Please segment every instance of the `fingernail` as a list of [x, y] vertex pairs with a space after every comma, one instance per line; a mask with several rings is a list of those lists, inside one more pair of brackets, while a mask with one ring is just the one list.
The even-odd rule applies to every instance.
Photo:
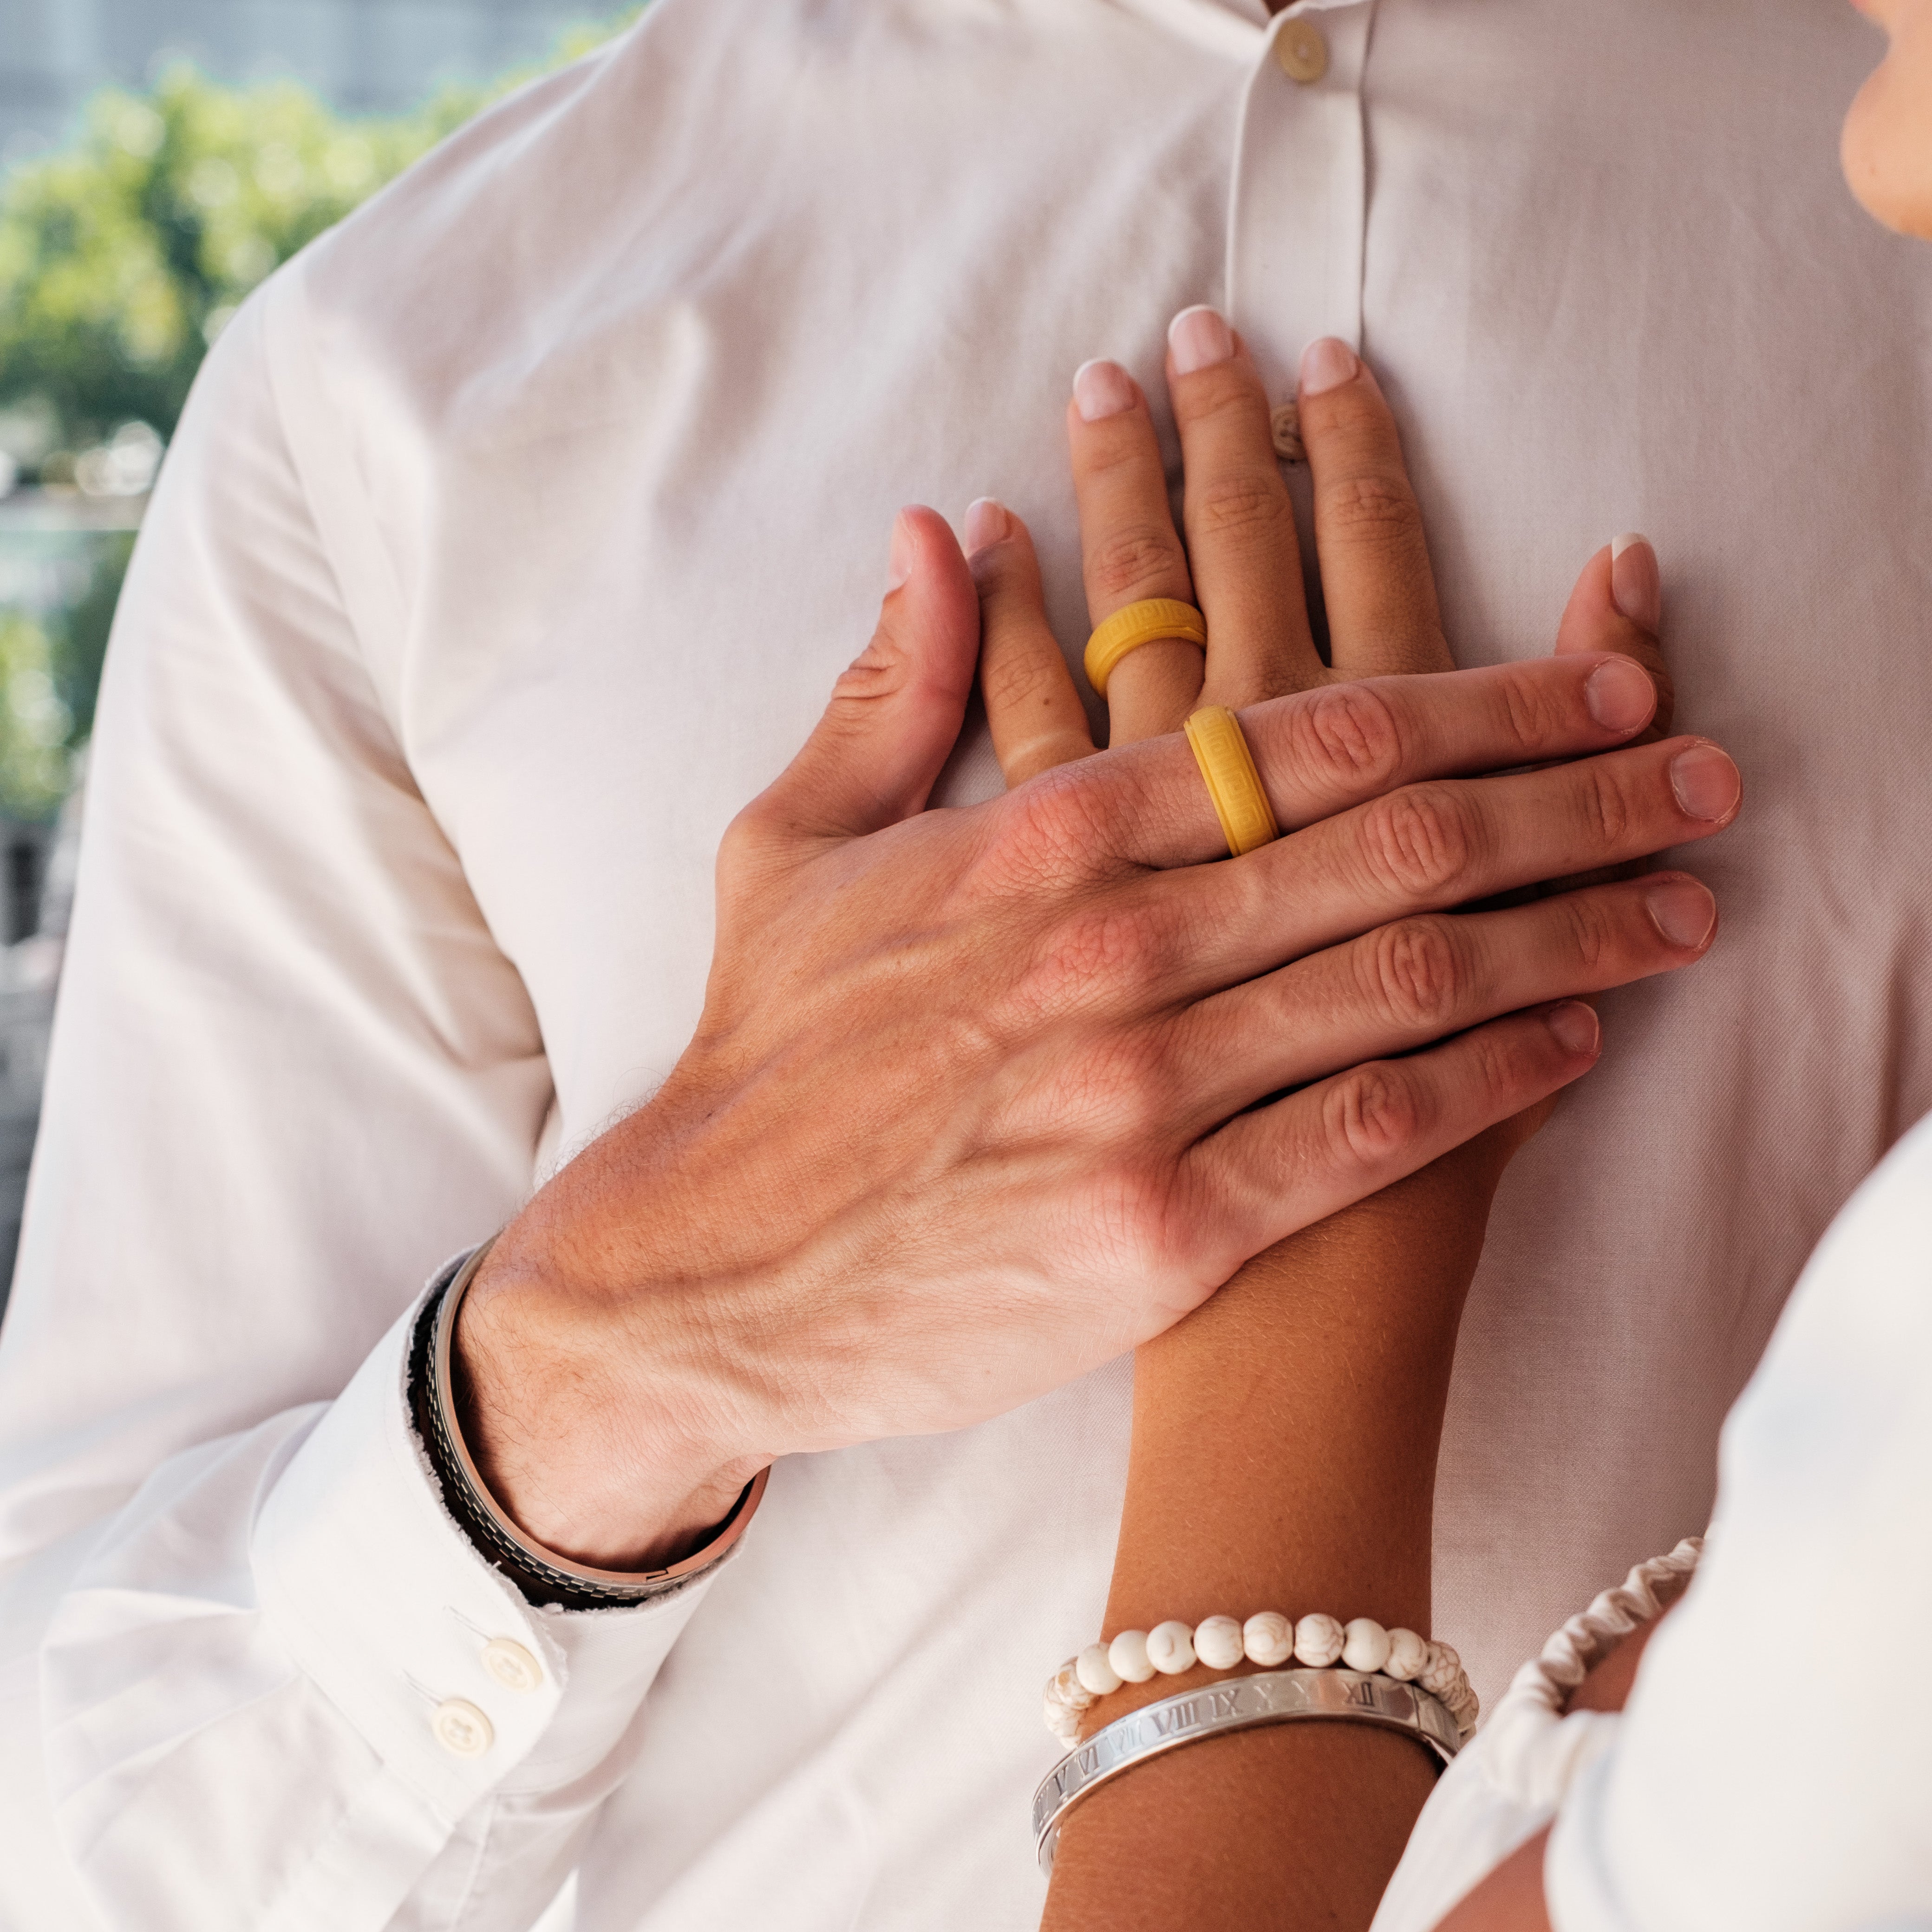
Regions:
[[1661, 612], [1660, 578], [1655, 552], [1646, 538], [1634, 532], [1616, 538], [1612, 544], [1611, 585], [1613, 599], [1621, 614], [1653, 635], [1660, 630]]
[[1709, 937], [1716, 918], [1715, 899], [1708, 889], [1694, 880], [1678, 878], [1654, 885], [1646, 896], [1648, 909], [1660, 934], [1671, 945], [1688, 949], [1700, 949]]
[[910, 575], [916, 554], [916, 544], [906, 514], [902, 512], [894, 519], [889, 557], [889, 571], [885, 595], [890, 596], [904, 585]]
[[1600, 666], [1586, 681], [1584, 694], [1588, 710], [1594, 719], [1606, 730], [1625, 733], [1646, 722], [1655, 708], [1655, 691], [1651, 679], [1636, 664], [1628, 658], [1614, 658]]
[[1544, 1015], [1546, 1024], [1561, 1047], [1574, 1055], [1592, 1054], [1597, 1051], [1601, 1033], [1596, 1012], [1584, 1002], [1573, 1000], [1556, 1005]]
[[1300, 393], [1304, 397], [1318, 395], [1354, 378], [1360, 367], [1358, 359], [1348, 344], [1336, 338], [1324, 337], [1310, 344], [1302, 356], [1299, 374]]
[[1228, 361], [1234, 353], [1233, 337], [1226, 322], [1217, 310], [1205, 304], [1191, 307], [1175, 315], [1168, 328], [1168, 340], [1177, 374], [1185, 375]]
[[1736, 767], [1726, 754], [1714, 746], [1700, 745], [1678, 754], [1670, 767], [1672, 787], [1679, 806], [1688, 816], [1710, 822], [1721, 819], [1735, 808], [1741, 793], [1741, 779]]
[[1082, 364], [1073, 380], [1073, 398], [1082, 418], [1088, 422], [1098, 421], [1132, 408], [1136, 398], [1135, 385], [1120, 364], [1106, 359], [1094, 359]]
[[1010, 534], [1012, 520], [1006, 508], [995, 499], [982, 496], [969, 505], [964, 517], [965, 548], [969, 556], [1004, 539]]

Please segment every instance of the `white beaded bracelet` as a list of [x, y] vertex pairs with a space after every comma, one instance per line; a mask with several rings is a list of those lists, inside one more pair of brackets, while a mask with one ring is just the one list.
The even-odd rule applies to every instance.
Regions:
[[1263, 1611], [1241, 1622], [1227, 1615], [1212, 1616], [1192, 1628], [1179, 1621], [1163, 1622], [1149, 1631], [1124, 1630], [1107, 1643], [1093, 1643], [1060, 1667], [1046, 1686], [1043, 1716], [1053, 1736], [1070, 1747], [1078, 1741], [1079, 1719], [1097, 1700], [1128, 1684], [1147, 1682], [1157, 1673], [1177, 1676], [1198, 1664], [1224, 1672], [1247, 1661], [1272, 1670], [1293, 1661], [1312, 1669], [1340, 1668], [1416, 1683], [1444, 1704], [1466, 1738], [1474, 1729], [1480, 1708], [1456, 1652], [1448, 1645], [1427, 1640], [1408, 1629], [1388, 1630], [1370, 1618], [1356, 1618], [1346, 1624], [1318, 1611], [1293, 1622], [1280, 1612]]

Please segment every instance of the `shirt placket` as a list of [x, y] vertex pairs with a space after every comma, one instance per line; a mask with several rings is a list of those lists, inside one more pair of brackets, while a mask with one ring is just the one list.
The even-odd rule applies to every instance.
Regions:
[[1228, 217], [1226, 283], [1230, 316], [1250, 344], [1274, 406], [1292, 400], [1300, 354], [1310, 341], [1330, 334], [1360, 348], [1367, 164], [1361, 91], [1376, 0], [1304, 0], [1273, 20], [1244, 98], [1236, 142]]

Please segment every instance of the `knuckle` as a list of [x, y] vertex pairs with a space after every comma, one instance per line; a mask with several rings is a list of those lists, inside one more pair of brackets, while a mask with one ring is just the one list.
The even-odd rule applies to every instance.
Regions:
[[1530, 667], [1514, 667], [1502, 685], [1502, 723], [1513, 748], [1526, 755], [1537, 753], [1557, 737], [1564, 721], [1543, 680]]
[[1393, 1064], [1375, 1063], [1357, 1069], [1334, 1082], [1324, 1100], [1324, 1124], [1329, 1145], [1344, 1161], [1363, 1168], [1379, 1170], [1417, 1141], [1427, 1128], [1426, 1110], [1418, 1084], [1403, 1069]]
[[1129, 1002], [1162, 974], [1169, 949], [1166, 935], [1148, 908], [1106, 900], [1083, 905], [1047, 927], [1031, 965], [1021, 976], [1020, 992], [1024, 1006], [1036, 1013], [1057, 1013], [1096, 1004], [1114, 1006]]
[[1402, 760], [1401, 735], [1393, 711], [1383, 694], [1364, 684], [1326, 686], [1309, 695], [1291, 716], [1291, 752], [1305, 773], [1329, 786], [1380, 790], [1390, 782]]
[[1636, 813], [1620, 778], [1620, 767], [1606, 758], [1586, 760], [1570, 767], [1577, 787], [1576, 804], [1587, 835], [1596, 842], [1599, 858], [1624, 850], [1632, 836]]
[[985, 699], [989, 709], [998, 710], [1017, 709], [1050, 688], [1060, 662], [1057, 652], [1049, 659], [1044, 650], [1011, 650], [982, 651], [981, 677]]
[[1172, 401], [1176, 421], [1191, 428], [1230, 414], [1254, 412], [1264, 416], [1267, 406], [1257, 377], [1244, 359], [1238, 357], [1216, 363], [1183, 376], [1172, 388]]
[[1467, 810], [1457, 791], [1444, 784], [1407, 787], [1376, 801], [1364, 812], [1360, 822], [1362, 854], [1371, 874], [1378, 883], [1399, 895], [1420, 902], [1453, 890], [1472, 870], [1475, 840]]
[[1109, 1133], [1119, 1136], [1122, 1144], [1143, 1150], [1160, 1144], [1172, 1136], [1180, 1089], [1174, 1058], [1161, 1030], [1141, 1028], [1117, 1036], [1111, 1043], [1098, 1080]]
[[1494, 1118], [1509, 1112], [1534, 1082], [1527, 1058], [1502, 1030], [1492, 1029], [1473, 1036], [1473, 1076], [1470, 1084], [1481, 1099], [1482, 1110]]
[[1132, 600], [1150, 592], [1150, 588], [1169, 586], [1178, 579], [1181, 562], [1178, 544], [1171, 534], [1150, 524], [1114, 530], [1095, 544], [1086, 562], [1090, 592], [1097, 598]]
[[1092, 788], [1074, 767], [1060, 767], [1036, 779], [1022, 790], [1009, 795], [1000, 843], [1006, 849], [1028, 854], [1031, 868], [1042, 872], [1086, 870], [1082, 861], [1094, 851], [1095, 838], [1102, 828], [1098, 800]]
[[1272, 537], [1290, 515], [1289, 501], [1278, 476], [1239, 473], [1216, 478], [1202, 486], [1191, 507], [1191, 522], [1198, 538]]
[[1398, 921], [1372, 934], [1366, 954], [1372, 989], [1387, 1016], [1400, 1027], [1415, 1031], [1432, 1031], [1452, 1022], [1462, 1005], [1470, 974], [1461, 937], [1449, 920], [1438, 917], [1421, 917]]
[[1594, 894], [1569, 893], [1547, 902], [1558, 909], [1563, 922], [1563, 937], [1571, 963], [1592, 977], [1602, 970], [1617, 947], [1617, 936], [1604, 900]]
[[1420, 514], [1414, 495], [1406, 482], [1394, 476], [1364, 472], [1331, 482], [1319, 492], [1319, 512], [1330, 535], [1358, 546], [1388, 547], [1412, 542], [1420, 528]]
[[907, 664], [906, 655], [890, 631], [883, 625], [874, 634], [862, 653], [841, 672], [834, 683], [831, 702], [835, 708], [866, 707], [873, 701], [893, 694], [903, 683]]

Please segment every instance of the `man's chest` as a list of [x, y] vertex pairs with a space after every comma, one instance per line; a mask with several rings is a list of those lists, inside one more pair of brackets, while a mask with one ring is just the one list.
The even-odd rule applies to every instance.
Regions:
[[[1926, 277], [1862, 225], [1834, 182], [1818, 68], [1856, 54], [1844, 34], [1795, 20], [1752, 38], [1740, 13], [1720, 8], [1675, 33], [1667, 70], [1621, 29], [1584, 32], [1536, 1], [1390, 0], [1317, 14], [1333, 62], [1313, 88], [1282, 66], [1112, 43], [1087, 80], [1065, 39], [920, 68], [924, 102], [908, 114], [838, 80], [730, 130], [744, 151], [714, 184], [736, 203], [604, 224], [602, 241], [559, 240], [518, 302], [433, 363], [396, 332], [379, 345], [397, 408], [357, 428], [406, 616], [377, 668], [410, 763], [542, 1018], [569, 1143], [662, 1078], [696, 1021], [710, 950], [712, 855], [730, 817], [783, 768], [874, 621], [891, 515], [904, 501], [931, 501], [956, 522], [974, 496], [998, 494], [1033, 526], [1062, 644], [1076, 653], [1086, 628], [1060, 416], [1072, 368], [1094, 353], [1126, 360], [1162, 409], [1164, 323], [1183, 304], [1218, 299], [1278, 370], [1317, 328], [1360, 336], [1396, 404], [1428, 520], [1453, 644], [1466, 662], [1542, 650], [1581, 559], [1622, 527], [1646, 528], [1664, 554], [1686, 722], [1737, 741], [1805, 692], [1830, 761], [1856, 764], [1822, 661], [1795, 640], [1835, 622], [1840, 556], [1862, 547], [1870, 562], [1850, 598], [1862, 629], [1892, 635], [1913, 595], [1906, 494], [1847, 479], [1821, 501], [1816, 465], [1847, 431], [1925, 417], [1932, 374], [1914, 335]], [[1814, 362], [1819, 334], [1851, 312], [1877, 333], [1892, 389]], [[942, 797], [980, 796], [998, 782], [974, 718]], [[1793, 164], [1765, 130], [1810, 116], [1818, 140]]]

